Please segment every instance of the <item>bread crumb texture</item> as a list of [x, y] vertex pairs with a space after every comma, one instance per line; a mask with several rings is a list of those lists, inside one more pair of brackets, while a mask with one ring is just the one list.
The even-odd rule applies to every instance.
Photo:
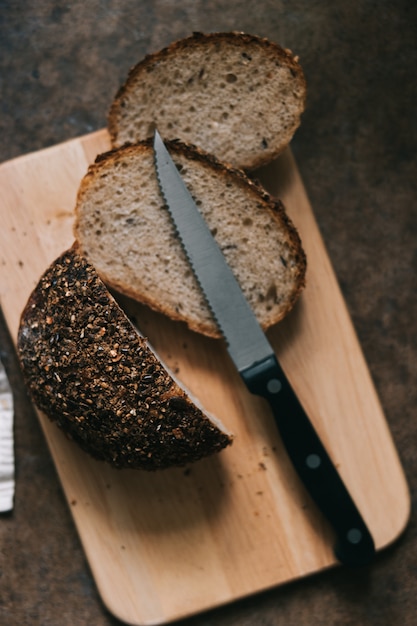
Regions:
[[119, 90], [109, 111], [108, 124], [113, 146], [119, 147], [128, 142], [132, 143], [151, 137], [156, 126], [165, 139], [179, 138], [185, 142], [195, 144], [224, 161], [245, 169], [253, 169], [273, 159], [288, 145], [300, 123], [300, 118], [305, 108], [306, 86], [304, 75], [297, 58], [289, 51], [266, 39], [243, 33], [230, 32], [205, 34], [198, 33], [174, 43], [160, 51], [146, 57], [131, 70], [125, 83]]
[[[111, 287], [174, 319], [186, 322], [191, 329], [213, 337], [219, 336], [219, 332], [199, 286], [192, 272], [161, 195], [156, 176], [151, 141], [128, 146], [100, 156], [82, 182], [77, 200], [75, 234], [82, 251], [89, 259], [103, 280]], [[304, 285], [306, 261], [298, 234], [280, 202], [274, 201], [242, 172], [221, 164], [217, 159], [178, 141], [166, 143], [185, 182], [259, 321], [265, 329], [281, 320], [291, 309]]]
[[18, 336], [18, 353], [25, 379], [35, 404], [73, 440], [96, 459], [105, 460], [115, 467], [151, 470], [184, 465], [220, 450], [231, 442], [231, 438], [210, 421], [171, 377], [124, 314], [92, 267], [74, 246], [57, 259], [43, 275], [23, 311]]

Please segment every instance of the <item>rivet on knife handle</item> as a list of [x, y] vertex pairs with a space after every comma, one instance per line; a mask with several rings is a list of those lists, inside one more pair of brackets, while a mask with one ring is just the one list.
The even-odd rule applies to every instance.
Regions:
[[272, 347], [257, 320], [212, 234], [196, 205], [159, 134], [155, 131], [154, 146], [156, 173], [161, 192], [191, 267], [220, 329], [225, 338], [230, 356], [250, 392], [264, 397], [270, 404], [283, 441], [295, 469], [318, 507], [330, 523], [337, 536], [335, 555], [341, 562], [352, 565], [361, 565], [370, 561], [374, 554], [374, 543], [367, 527], [349, 493], [278, 363]]

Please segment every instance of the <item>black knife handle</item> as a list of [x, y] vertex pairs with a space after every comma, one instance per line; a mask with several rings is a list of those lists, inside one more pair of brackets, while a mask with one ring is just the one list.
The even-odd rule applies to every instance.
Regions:
[[266, 399], [271, 406], [282, 440], [293, 465], [312, 498], [335, 532], [337, 537], [334, 553], [339, 561], [348, 565], [364, 565], [370, 562], [375, 553], [374, 541], [363, 519], [336, 469], [287, 379], [276, 358], [272, 356], [240, 372], [249, 391]]

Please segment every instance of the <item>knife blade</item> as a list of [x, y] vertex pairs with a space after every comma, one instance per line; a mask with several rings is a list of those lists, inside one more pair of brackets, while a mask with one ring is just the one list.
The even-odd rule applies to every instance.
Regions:
[[0, 358], [0, 512], [7, 512], [13, 510], [14, 492], [15, 488], [14, 473], [14, 449], [13, 426], [13, 397], [7, 376], [2, 362]]
[[159, 133], [155, 129], [154, 140], [155, 166], [159, 187], [166, 206], [191, 267], [227, 345], [227, 350], [249, 392], [264, 398], [269, 404], [285, 448], [299, 477], [318, 508], [330, 524], [336, 536], [334, 554], [339, 561], [348, 565], [364, 565], [372, 561], [375, 551], [373, 538], [364, 520], [280, 365], [273, 349], [249, 305], [236, 279], [184, 182]]

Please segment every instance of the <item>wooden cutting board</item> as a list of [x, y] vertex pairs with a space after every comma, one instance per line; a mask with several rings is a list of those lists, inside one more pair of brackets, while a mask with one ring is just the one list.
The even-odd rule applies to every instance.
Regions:
[[[152, 474], [128, 470], [117, 471], [86, 456], [43, 416], [39, 416], [75, 522], [102, 599], [112, 613], [129, 624], [161, 624], [190, 615], [335, 565], [330, 531], [298, 481], [285, 454], [268, 409], [261, 400], [247, 393], [230, 363], [222, 342], [201, 337], [139, 305], [134, 314], [143, 333], [147, 335], [161, 356], [205, 406], [228, 426], [236, 438], [231, 448], [189, 467]], [[407, 486], [385, 419], [291, 152], [287, 150], [278, 160], [259, 173], [268, 191], [282, 198], [302, 238], [308, 259], [307, 287], [291, 315], [268, 333], [279, 359], [368, 524], [379, 550], [395, 540], [407, 524], [410, 504]], [[109, 148], [108, 134], [103, 130], [0, 165], [1, 198], [0, 263], [0, 302], [12, 336], [16, 338], [20, 314], [32, 289], [49, 263], [72, 244], [73, 212], [78, 184], [97, 154]]]

